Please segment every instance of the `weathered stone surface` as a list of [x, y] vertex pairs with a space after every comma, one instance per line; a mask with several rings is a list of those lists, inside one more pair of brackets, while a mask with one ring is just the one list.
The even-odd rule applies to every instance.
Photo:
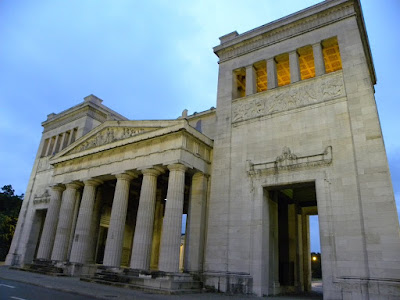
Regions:
[[[324, 299], [395, 299], [400, 297], [400, 244], [398, 219], [374, 96], [375, 72], [358, 1], [329, 0], [242, 34], [234, 32], [220, 38], [221, 44], [213, 48], [219, 60], [217, 107], [191, 116], [185, 111], [177, 120], [130, 121], [103, 105], [101, 100], [91, 94], [81, 103], [59, 114], [50, 114], [43, 124], [44, 130], [6, 264], [23, 265], [36, 258], [57, 261], [56, 265], [74, 273], [95, 268], [90, 263], [103, 264], [102, 271], [109, 279], [134, 277], [155, 287], [163, 277], [178, 281], [189, 276], [178, 276], [180, 261], [184, 270], [201, 279], [205, 287], [223, 292], [252, 293], [262, 296], [310, 290], [310, 231], [309, 216], [318, 214], [321, 245]], [[181, 236], [183, 214], [187, 214], [186, 237]], [[276, 63], [282, 55], [289, 58], [285, 65]], [[302, 81], [304, 70], [316, 75]], [[264, 78], [254, 68], [261, 64]], [[258, 80], [262, 83], [264, 91], [257, 92]], [[49, 194], [50, 186], [63, 187], [59, 188]], [[80, 189], [83, 181], [85, 185], [82, 196]], [[134, 270], [124, 271], [120, 267], [129, 267]]]

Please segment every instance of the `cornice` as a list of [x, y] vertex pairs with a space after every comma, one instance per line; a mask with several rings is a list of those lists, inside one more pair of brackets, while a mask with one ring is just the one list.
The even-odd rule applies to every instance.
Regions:
[[[49, 163], [54, 165], [67, 160], [73, 159], [116, 148], [150, 139], [159, 138], [176, 132], [185, 131], [210, 148], [213, 148], [213, 141], [190, 126], [185, 118], [180, 120], [168, 121], [107, 121], [88, 134], [82, 137], [54, 156]], [[119, 127], [130, 126], [132, 128], [137, 127], [141, 127], [144, 125], [150, 126], [154, 128], [154, 130], [135, 135], [124, 139], [114, 141], [80, 151], [75, 153], [70, 151], [81, 145], [96, 135], [96, 134], [105, 129], [113, 127]]]
[[45, 122], [41, 123], [44, 128], [43, 133], [47, 132], [61, 126], [86, 116], [89, 116], [94, 119], [102, 123], [103, 122], [107, 120], [107, 114], [89, 106], [85, 106], [77, 110], [76, 110], [68, 114], [66, 114], [54, 120], [46, 121], [47, 123], [44, 125]]
[[215, 47], [214, 52], [220, 59], [220, 63], [262, 48], [302, 34], [330, 24], [349, 17], [356, 15], [356, 12], [353, 1], [336, 0], [338, 1], [325, 1], [316, 5], [278, 20], [239, 35]]
[[84, 116], [89, 116], [101, 122], [112, 119], [116, 120], [120, 120], [124, 121], [128, 119], [105, 106], [101, 104], [101, 100], [96, 98], [100, 101], [86, 100], [86, 96], [85, 101], [75, 106], [61, 112], [57, 114], [49, 114], [46, 121], [42, 122], [42, 126], [44, 127], [44, 132], [51, 130], [70, 122], [80, 118]]

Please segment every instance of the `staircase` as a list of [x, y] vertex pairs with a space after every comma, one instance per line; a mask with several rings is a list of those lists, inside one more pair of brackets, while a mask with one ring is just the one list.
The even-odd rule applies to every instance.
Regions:
[[20, 268], [16, 267], [10, 267], [10, 269], [14, 269], [24, 271], [36, 273], [53, 276], [67, 276], [69, 275], [65, 274], [63, 268], [58, 267], [54, 265], [51, 261], [43, 260], [34, 260], [33, 263], [29, 264], [25, 264], [24, 267]]
[[136, 289], [148, 292], [167, 294], [200, 293], [202, 289], [202, 282], [190, 274], [184, 273], [168, 273], [157, 271], [149, 271], [151, 272], [137, 270], [101, 267], [100, 266], [94, 276], [88, 277], [81, 277], [81, 280], [85, 281], [117, 286], [127, 288]]

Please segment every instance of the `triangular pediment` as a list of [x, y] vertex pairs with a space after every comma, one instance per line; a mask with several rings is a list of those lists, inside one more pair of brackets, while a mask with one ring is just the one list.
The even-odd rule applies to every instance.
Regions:
[[131, 139], [134, 137], [165, 128], [176, 125], [176, 121], [107, 121], [87, 134], [53, 157], [53, 160], [63, 157], [72, 155], [91, 150], [102, 149], [122, 141]]

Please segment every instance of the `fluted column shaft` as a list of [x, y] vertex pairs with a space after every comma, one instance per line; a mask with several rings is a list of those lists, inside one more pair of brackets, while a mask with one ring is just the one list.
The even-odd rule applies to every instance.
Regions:
[[150, 266], [151, 249], [155, 207], [157, 184], [157, 176], [161, 173], [157, 170], [153, 169], [147, 169], [142, 171], [143, 175], [142, 187], [141, 188], [139, 204], [134, 237], [132, 248], [132, 255], [130, 264], [130, 268], [148, 270]]
[[62, 194], [65, 189], [64, 185], [56, 185], [51, 188], [52, 192], [48, 210], [47, 211], [46, 217], [43, 229], [39, 246], [37, 254], [37, 259], [44, 259], [48, 260], [51, 258], [51, 254], [54, 242], [61, 204]]
[[127, 211], [129, 195], [129, 189], [131, 180], [135, 177], [125, 173], [115, 175], [117, 179], [112, 208], [109, 227], [107, 237], [104, 256], [103, 265], [115, 267], [119, 267], [121, 263], [121, 258], [123, 247], [123, 240]]
[[70, 262], [86, 264], [87, 252], [89, 250], [90, 240], [90, 229], [93, 212], [95, 198], [96, 196], [96, 187], [103, 182], [92, 179], [84, 182], [85, 186], [84, 187], [81, 203], [79, 210], [71, 252], [70, 257]]
[[205, 234], [205, 219], [207, 196], [207, 177], [202, 172], [198, 172], [193, 175], [192, 180], [191, 192], [189, 206], [186, 237], [186, 255], [185, 257], [186, 261], [185, 266], [187, 271], [202, 271], [203, 267], [203, 254]]
[[78, 183], [70, 183], [66, 185], [66, 189], [63, 194], [59, 217], [57, 227], [53, 250], [51, 256], [51, 260], [60, 261], [64, 261], [67, 259], [68, 245], [72, 224], [74, 207], [76, 199], [76, 194], [77, 190], [82, 186]]
[[101, 210], [102, 198], [102, 190], [100, 186], [98, 189], [97, 187], [96, 197], [94, 205], [92, 217], [89, 238], [90, 236], [90, 242], [89, 249], [87, 253], [87, 262], [90, 263], [95, 263], [96, 257], [95, 257], [97, 248], [96, 250], [99, 231]]
[[170, 171], [168, 185], [167, 200], [163, 224], [161, 243], [161, 247], [159, 263], [159, 270], [167, 272], [179, 272], [179, 261], [182, 217], [184, 198], [185, 172], [186, 166], [179, 164], [168, 165]]
[[160, 248], [161, 236], [162, 226], [164, 207], [161, 196], [161, 190], [158, 190], [157, 193], [156, 198], [154, 222], [153, 230], [152, 249], [150, 265], [150, 269], [154, 269], [152, 270], [158, 269], [159, 256]]

